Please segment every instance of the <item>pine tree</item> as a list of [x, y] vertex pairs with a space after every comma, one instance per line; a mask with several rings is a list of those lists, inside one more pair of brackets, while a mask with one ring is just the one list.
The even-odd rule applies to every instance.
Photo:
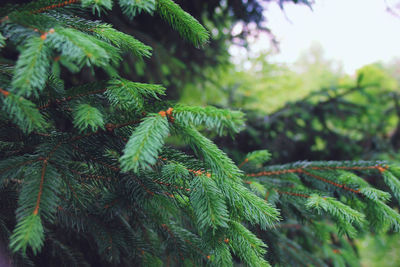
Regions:
[[[320, 237], [320, 243], [312, 243], [316, 235], [324, 236], [337, 232], [352, 237], [358, 230], [399, 228], [400, 218], [398, 213], [386, 204], [391, 194], [370, 186], [360, 174], [379, 174], [394, 196], [400, 199], [399, 168], [379, 162], [304, 162], [281, 166], [259, 167], [270, 157], [267, 151], [259, 151], [249, 154], [240, 168], [199, 129], [205, 129], [217, 135], [235, 134], [244, 127], [244, 116], [241, 112], [215, 108], [179, 105], [163, 100], [166, 90], [162, 85], [135, 82], [119, 76], [118, 69], [125, 53], [131, 53], [139, 59], [151, 56], [151, 47], [101, 21], [92, 21], [85, 18], [85, 13], [103, 14], [117, 4], [130, 19], [142, 12], [160, 16], [185, 39], [199, 48], [208, 41], [208, 31], [171, 0], [118, 1], [104, 0], [61, 1], [39, 0], [23, 5], [3, 6], [0, 13], [0, 44], [2, 48], [0, 71], [0, 95], [2, 111], [0, 119], [1, 238], [8, 246], [13, 265], [62, 266], [193, 266], [231, 266], [239, 260], [250, 266], [269, 266], [268, 262], [294, 265], [311, 257], [310, 264], [328, 265], [327, 258], [336, 257], [348, 262], [344, 255], [336, 253], [310, 256], [319, 244], [327, 248], [336, 247]], [[93, 81], [75, 86], [63, 82], [62, 76], [89, 70]], [[179, 137], [192, 149], [193, 154], [182, 152], [170, 145], [169, 136]], [[291, 224], [301, 227], [300, 241], [291, 237], [291, 228], [284, 230]]]

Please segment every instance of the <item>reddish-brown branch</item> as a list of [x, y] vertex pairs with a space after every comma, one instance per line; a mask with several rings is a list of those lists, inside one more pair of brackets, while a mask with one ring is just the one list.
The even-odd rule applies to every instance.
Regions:
[[247, 174], [247, 176], [254, 177], [265, 176], [280, 175], [290, 173], [297, 173], [301, 172], [302, 169], [298, 168], [294, 169], [290, 169], [275, 171], [265, 171], [257, 173], [249, 174]]
[[[113, 171], [118, 173], [121, 171], [120, 168], [104, 163], [97, 159], [92, 157], [92, 156], [78, 148], [76, 145], [72, 144], [72, 147], [77, 151], [82, 154], [86, 156], [93, 161]], [[133, 176], [131, 176], [134, 180], [138, 182], [140, 186], [142, 186], [147, 193], [153, 196], [155, 195], [155, 193], [149, 190], [140, 180]]]
[[51, 137], [51, 134], [42, 133], [36, 132], [32, 132], [32, 134], [33, 134], [45, 137]]
[[59, 141], [55, 146], [49, 153], [47, 157], [43, 159], [43, 164], [42, 168], [41, 177], [39, 188], [39, 191], [36, 204], [35, 209], [33, 212], [34, 215], [37, 215], [39, 210], [40, 205], [41, 197], [43, 190], [44, 177], [45, 177], [46, 170], [48, 163], [48, 161], [59, 147], [61, 146], [62, 142], [63, 141]]
[[[296, 193], [292, 192], [281, 191], [277, 189], [273, 189], [278, 193], [281, 194], [285, 194], [289, 195], [302, 197], [307, 198], [311, 197], [310, 196], [305, 194]], [[270, 193], [268, 190], [265, 197], [266, 202], [268, 198]], [[252, 182], [253, 181], [244, 180], [246, 181], [242, 181], [247, 184], [251, 184]]]
[[88, 92], [80, 94], [73, 96], [66, 97], [59, 99], [49, 100], [48, 103], [37, 108], [39, 109], [39, 110], [48, 108], [52, 103], [56, 103], [58, 104], [60, 103], [69, 101], [73, 99], [89, 95], [97, 94], [105, 92], [108, 89], [106, 88], [104, 89], [102, 89]]
[[132, 120], [134, 121], [130, 121], [125, 123], [117, 124], [107, 123], [105, 126], [108, 131], [114, 131], [112, 130], [128, 126], [135, 124], [140, 123], [141, 120]]
[[50, 151], [46, 159], [44, 160], [49, 160], [56, 151], [62, 144], [63, 142], [61, 141], [59, 142], [58, 142], [54, 148]]
[[[302, 173], [309, 176], [338, 187], [354, 193], [359, 194], [361, 190], [356, 190], [345, 185], [334, 182], [318, 175], [313, 174], [307, 171], [306, 170], [307, 168], [297, 168], [293, 169], [289, 169], [276, 171], [266, 171], [247, 175], [251, 177], [265, 176], [280, 175], [290, 173]], [[325, 167], [307, 167], [308, 169], [315, 170], [362, 170], [375, 169], [381, 172], [381, 173], [385, 171], [389, 168], [387, 165], [382, 166], [380, 165], [375, 165], [373, 166], [355, 166], [349, 167], [345, 166]]]
[[86, 135], [79, 135], [71, 138], [69, 141], [73, 142], [84, 138], [87, 137], [91, 137], [89, 136], [95, 135], [101, 132], [102, 131], [98, 130], [97, 131], [85, 134]]
[[82, 177], [86, 177], [86, 180], [90, 179], [89, 178], [97, 180], [105, 180], [110, 181], [114, 178], [97, 175], [89, 174], [82, 173], [78, 171], [72, 169], [70, 170], [73, 174], [74, 173]]
[[[358, 190], [356, 190], [349, 187], [343, 184], [340, 184], [332, 181], [320, 176], [313, 174], [309, 172], [305, 171], [305, 169], [298, 168], [296, 169], [291, 169], [279, 171], [266, 172], [262, 172], [262, 175], [254, 174], [256, 175], [247, 175], [252, 177], [259, 176], [278, 175], [289, 173], [302, 173], [306, 175], [317, 179], [335, 186], [341, 188], [342, 188], [348, 191], [359, 194], [361, 192]], [[379, 170], [376, 166], [374, 169], [378, 169]], [[318, 169], [321, 170], [323, 169]]]
[[69, 189], [70, 189], [73, 194], [73, 195], [75, 198], [75, 199], [79, 201], [79, 199], [75, 191], [67, 180], [66, 181], [67, 185]]
[[4, 95], [6, 98], [10, 93], [9, 92], [1, 88], [0, 89], [0, 93]]
[[[140, 120], [136, 120], [125, 123], [119, 124], [113, 124], [109, 123], [105, 125], [105, 126], [108, 131], [112, 131], [115, 129], [120, 128], [131, 125], [136, 124], [140, 122]], [[97, 131], [85, 134], [72, 137], [69, 141], [73, 142], [84, 138], [92, 136], [98, 134], [102, 132], [101, 130], [97, 130]], [[126, 141], [128, 140], [123, 140]]]
[[41, 178], [40, 182], [38, 195], [35, 208], [33, 212], [34, 215], [37, 215], [39, 210], [41, 198], [42, 193], [43, 189], [43, 187], [44, 179], [48, 162], [48, 160], [46, 159], [44, 159], [41, 173]]
[[360, 170], [375, 169], [380, 170], [378, 171], [383, 172], [389, 168], [387, 165], [382, 166], [380, 165], [377, 165], [373, 166], [355, 166], [351, 167], [345, 166], [327, 167], [310, 167], [310, 169], [317, 170], [334, 170], [338, 169], [349, 170]]
[[348, 191], [358, 194], [360, 193], [360, 190], [356, 190], [346, 186], [347, 185], [341, 184], [339, 184], [327, 179], [322, 177], [308, 172], [303, 170], [302, 173], [306, 174], [307, 175], [322, 181], [328, 183], [337, 187], [342, 188]]
[[267, 191], [267, 192], [264, 199], [266, 200], [264, 201], [268, 201], [268, 198], [270, 194], [270, 191]]
[[174, 187], [179, 190], [179, 189], [182, 190], [188, 191], [188, 192], [192, 190], [188, 188], [185, 188], [181, 186], [172, 185], [171, 183], [167, 183], [157, 180], [152, 180], [156, 183], [161, 184], [159, 185], [164, 185], [170, 187], [170, 186]]
[[280, 194], [286, 194], [288, 195], [301, 197], [306, 198], [310, 198], [310, 195], [303, 194], [299, 193], [291, 192], [281, 191], [276, 189], [275, 191]]
[[59, 3], [51, 5], [44, 7], [41, 8], [30, 12], [33, 14], [35, 14], [43, 12], [54, 9], [67, 6], [68, 5], [80, 2], [80, 0], [70, 0]]
[[389, 167], [386, 165], [383, 166], [379, 165], [376, 165], [372, 166], [355, 166], [351, 167], [345, 166], [325, 167], [317, 167], [297, 168], [274, 171], [263, 171], [263, 172], [247, 174], [247, 176], [256, 177], [263, 176], [267, 176], [280, 175], [290, 173], [300, 173], [304, 170], [306, 169], [317, 170], [362, 170], [375, 169], [381, 172], [382, 172], [386, 171]]
[[10, 167], [5, 168], [0, 171], [0, 175], [1, 174], [11, 169], [15, 168], [31, 163], [38, 161], [42, 161], [44, 159], [40, 157], [41, 158], [34, 159], [36, 160], [31, 160], [25, 161], [21, 163], [14, 165]]
[[[186, 168], [184, 168], [188, 171], [196, 175], [197, 176], [205, 174], [207, 177], [211, 178], [211, 173], [205, 171], [199, 170], [195, 170]], [[164, 158], [160, 156], [158, 158], [164, 161], [170, 161], [166, 158]]]
[[93, 161], [96, 162], [101, 165], [105, 167], [114, 171], [115, 172], [120, 172], [120, 168], [110, 165], [106, 163], [101, 162], [100, 160], [91, 156], [91, 155], [77, 147], [76, 145], [72, 144], [71, 145], [73, 148], [74, 149], [80, 153], [86, 156]]
[[238, 165], [238, 168], [241, 168], [244, 164], [248, 162], [249, 160], [247, 157], [243, 162]]

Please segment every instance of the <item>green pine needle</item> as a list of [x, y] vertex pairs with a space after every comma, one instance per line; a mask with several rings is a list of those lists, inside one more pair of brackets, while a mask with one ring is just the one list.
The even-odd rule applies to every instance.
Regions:
[[220, 136], [226, 131], [233, 133], [237, 133], [243, 128], [244, 124], [244, 115], [242, 112], [223, 109], [219, 109], [211, 106], [203, 107], [181, 105], [174, 106], [173, 115], [177, 122], [183, 125], [188, 126], [192, 125], [196, 126], [204, 124], [208, 129], [215, 129]]
[[73, 120], [74, 126], [80, 130], [81, 132], [84, 131], [90, 127], [92, 132], [93, 131], [97, 131], [99, 127], [100, 128], [104, 128], [104, 124], [103, 115], [97, 108], [93, 107], [88, 104], [81, 104], [74, 108], [73, 115]]
[[49, 72], [50, 63], [49, 62], [50, 51], [47, 42], [41, 38], [37, 37], [33, 37], [28, 40], [23, 48], [16, 65], [12, 82], [12, 92], [20, 96], [29, 96], [33, 94], [37, 97], [40, 91], [44, 88]]
[[202, 231], [207, 231], [208, 228], [212, 228], [215, 229], [219, 227], [228, 228], [227, 222], [229, 218], [228, 211], [222, 193], [218, 188], [214, 181], [210, 178], [204, 175], [198, 175], [193, 181], [191, 187], [191, 193], [190, 197], [197, 220], [197, 224], [201, 232]]
[[46, 128], [47, 124], [44, 118], [38, 110], [34, 103], [22, 97], [13, 94], [9, 94], [4, 100], [2, 109], [8, 113], [10, 117], [24, 132], [29, 133], [35, 130], [41, 131]]
[[238, 222], [234, 221], [230, 221], [228, 233], [229, 239], [229, 244], [233, 252], [244, 262], [249, 266], [254, 267], [270, 267], [270, 264], [265, 260], [263, 256], [266, 252], [266, 245], [259, 238]]
[[164, 144], [164, 139], [169, 135], [169, 127], [167, 118], [157, 114], [149, 114], [134, 131], [125, 147], [123, 156], [120, 159], [122, 170], [125, 172], [132, 170], [136, 173], [141, 168], [150, 168], [150, 166], [155, 164], [158, 159], [158, 154]]
[[107, 88], [106, 95], [112, 105], [117, 107], [123, 110], [142, 110], [144, 104], [145, 98], [150, 98], [159, 99], [158, 95], [165, 95], [165, 88], [159, 85], [155, 84], [148, 84], [133, 82], [123, 79], [120, 80], [111, 80]]
[[35, 255], [39, 252], [43, 244], [44, 236], [44, 230], [41, 221], [40, 217], [37, 215], [32, 214], [32, 215], [26, 217], [22, 220], [18, 222], [14, 231], [10, 238], [10, 242], [9, 246], [14, 253], [21, 250], [24, 255], [28, 246], [30, 247]]
[[152, 15], [155, 10], [156, 6], [156, 1], [154, 0], [119, 0], [119, 4], [121, 8], [123, 13], [126, 15], [131, 19], [132, 19], [137, 15], [144, 11]]
[[193, 43], [197, 48], [203, 45], [207, 42], [209, 38], [209, 34], [207, 30], [194, 18], [189, 14], [183, 10], [182, 10], [180, 6], [175, 3], [171, 0], [156, 0], [157, 4], [156, 7], [158, 12], [160, 16], [168, 22], [173, 28], [179, 32], [181, 36]]
[[101, 25], [100, 27], [96, 27], [92, 30], [99, 35], [99, 37], [106, 40], [122, 50], [126, 52], [129, 52], [138, 57], [150, 57], [151, 55], [152, 48], [144, 44], [130, 35], [121, 32], [114, 29], [108, 25]]

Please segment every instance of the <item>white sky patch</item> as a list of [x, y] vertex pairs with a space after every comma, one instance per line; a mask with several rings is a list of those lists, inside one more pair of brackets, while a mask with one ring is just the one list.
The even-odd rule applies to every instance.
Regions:
[[[356, 70], [364, 65], [378, 61], [389, 61], [400, 56], [400, 18], [389, 13], [384, 0], [316, 0], [312, 10], [302, 5], [286, 4], [284, 14], [277, 4], [269, 4], [264, 16], [268, 19], [268, 25], [280, 43], [280, 53], [272, 57], [273, 62], [294, 63], [303, 50], [307, 50], [312, 44], [316, 42], [322, 45], [326, 58], [343, 62], [343, 70], [350, 75]], [[261, 35], [251, 46], [252, 53], [271, 51], [269, 37]], [[237, 57], [243, 57], [243, 49], [231, 47], [231, 53]]]

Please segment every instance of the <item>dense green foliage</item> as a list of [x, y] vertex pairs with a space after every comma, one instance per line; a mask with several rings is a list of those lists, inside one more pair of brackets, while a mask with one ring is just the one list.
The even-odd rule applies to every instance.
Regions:
[[[354, 256], [351, 240], [358, 232], [400, 230], [400, 215], [392, 208], [391, 195], [400, 200], [400, 168], [386, 162], [364, 161], [334, 161], [298, 162], [284, 165], [266, 166], [271, 154], [266, 150], [251, 151], [239, 166], [206, 135], [233, 136], [245, 128], [244, 113], [225, 109], [174, 104], [161, 98], [167, 92], [163, 86], [130, 81], [120, 76], [121, 61], [128, 53], [140, 57], [150, 57], [151, 48], [133, 37], [117, 30], [100, 20], [94, 21], [85, 17], [87, 13], [101, 14], [117, 5], [130, 20], [144, 12], [161, 17], [185, 39], [198, 48], [206, 43], [209, 35], [206, 29], [171, 0], [121, 1], [114, 3], [110, 0], [58, 1], [41, 0], [22, 5], [9, 5], [1, 10], [0, 29], [4, 48], [1, 52], [0, 79], [0, 96], [2, 111], [0, 118], [0, 194], [1, 204], [0, 231], [3, 244], [8, 244], [7, 255], [15, 266], [88, 266], [190, 266], [195, 265], [230, 266], [239, 261], [249, 266], [299, 266], [308, 265], [323, 266], [352, 264]], [[91, 81], [72, 85], [65, 76], [91, 71]], [[183, 152], [173, 147], [173, 137], [181, 138], [187, 147]], [[364, 179], [373, 176], [382, 182], [373, 185]]]

